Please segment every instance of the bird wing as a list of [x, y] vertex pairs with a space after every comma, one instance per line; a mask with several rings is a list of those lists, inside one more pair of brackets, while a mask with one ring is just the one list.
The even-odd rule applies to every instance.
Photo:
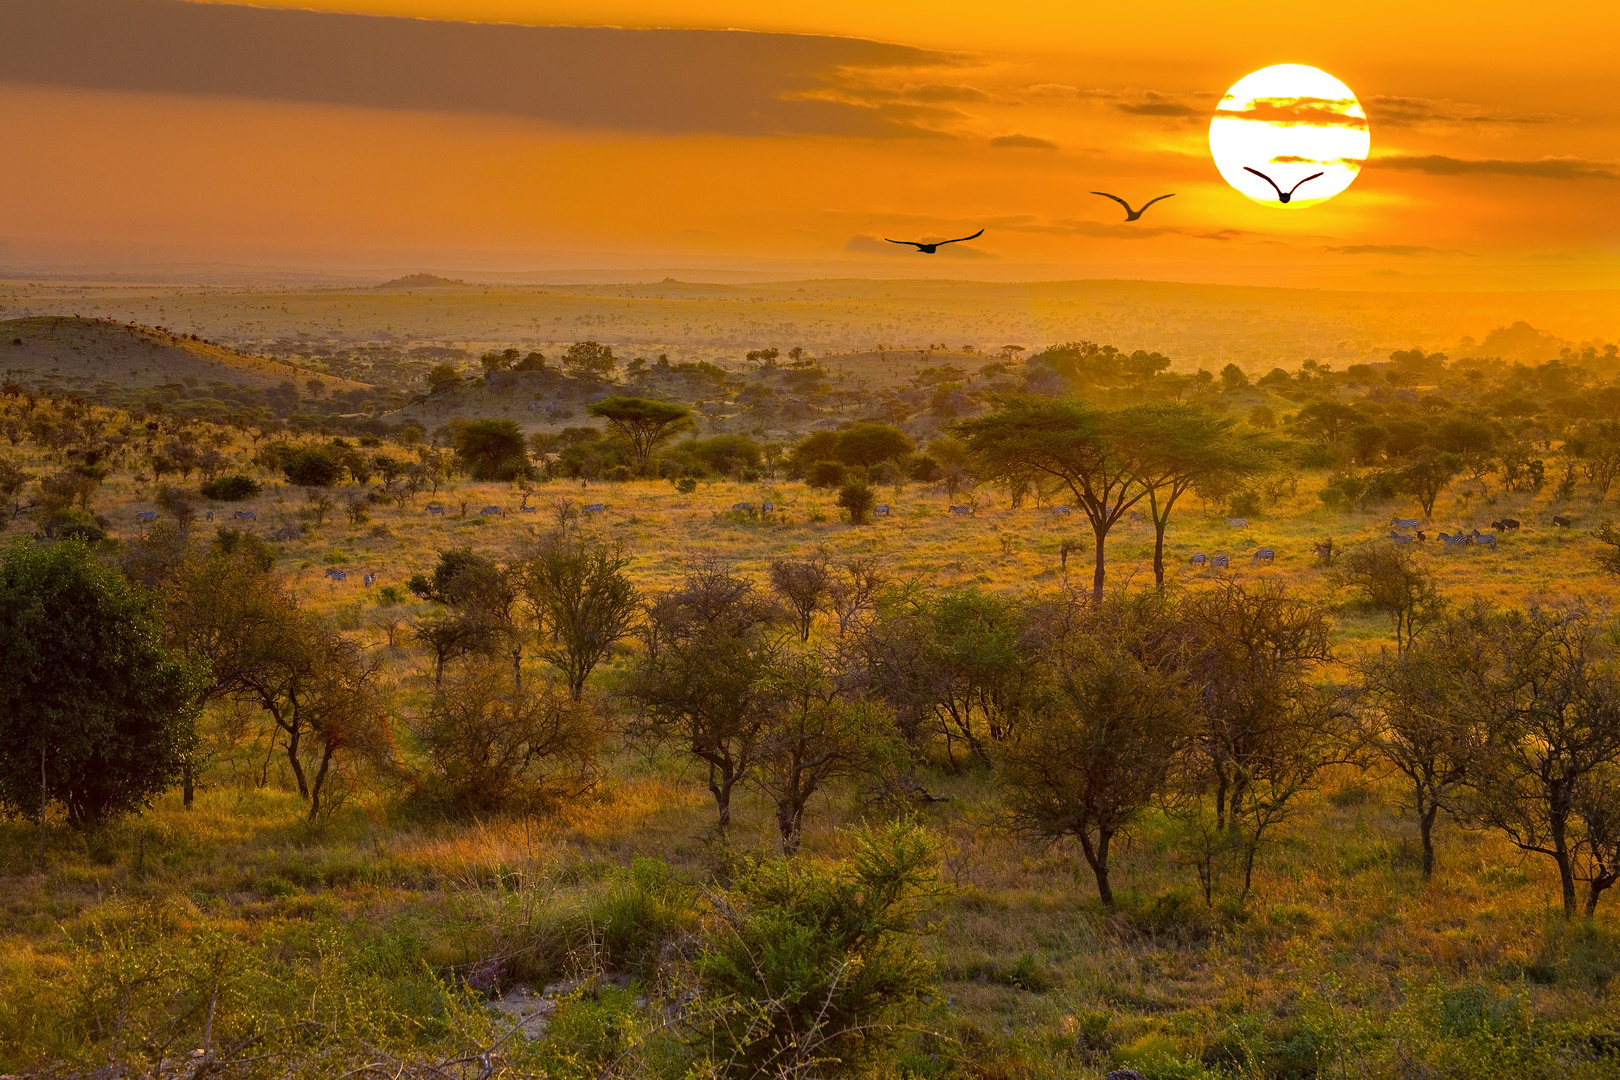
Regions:
[[1128, 214], [1136, 213], [1124, 199], [1110, 193], [1098, 191], [1089, 192], [1112, 200], [1123, 206]]
[[1279, 186], [1268, 176], [1258, 170], [1245, 166], [1244, 170], [1262, 178], [1273, 187], [1280, 197], [1283, 194]]
[[1155, 203], [1167, 198], [1174, 197], [1174, 193], [1171, 193], [1154, 198], [1143, 205], [1142, 212]]
[[920, 248], [924, 245], [918, 242], [893, 240], [894, 239], [884, 238], [887, 242], [900, 245], [908, 245]]
[[1298, 187], [1310, 180], [1323, 176], [1325, 173], [1320, 171], [1305, 178], [1296, 183], [1290, 190], [1290, 194], [1297, 190]]
[[948, 240], [941, 241], [933, 246], [938, 246], [942, 244], [960, 242], [971, 240], [983, 235], [985, 230], [982, 229], [970, 236]]

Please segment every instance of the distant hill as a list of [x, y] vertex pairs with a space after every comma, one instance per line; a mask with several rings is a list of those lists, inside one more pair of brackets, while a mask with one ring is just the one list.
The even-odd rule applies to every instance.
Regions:
[[311, 371], [290, 364], [240, 353], [225, 347], [155, 328], [107, 320], [75, 317], [42, 316], [0, 321], [0, 379], [43, 390], [93, 392], [100, 390], [136, 390], [171, 385], [202, 386], [220, 384], [268, 389], [290, 382], [303, 394], [311, 380], [318, 380], [325, 394], [368, 389], [367, 384]]
[[376, 290], [413, 290], [443, 288], [465, 289], [470, 287], [467, 282], [455, 279], [449, 279], [426, 273], [419, 273], [398, 278], [375, 286]]

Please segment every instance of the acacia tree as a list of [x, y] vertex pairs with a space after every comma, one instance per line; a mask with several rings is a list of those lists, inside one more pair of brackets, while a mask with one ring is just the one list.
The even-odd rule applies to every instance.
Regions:
[[540, 655], [561, 671], [572, 699], [579, 702], [589, 675], [614, 646], [631, 631], [640, 605], [638, 593], [623, 572], [630, 561], [618, 544], [607, 546], [576, 538], [572, 540], [559, 531], [544, 539], [535, 553], [518, 568], [516, 576], [540, 633]]
[[719, 830], [729, 827], [732, 795], [737, 784], [747, 778], [759, 760], [760, 738], [780, 706], [779, 687], [774, 677], [783, 649], [785, 613], [767, 598], [759, 595], [752, 583], [712, 563], [689, 573], [680, 586], [659, 596], [649, 606], [642, 630], [645, 650], [624, 691], [638, 710], [633, 732], [673, 741], [706, 766], [708, 787], [717, 804]]
[[769, 569], [771, 588], [793, 613], [800, 641], [808, 642], [816, 614], [827, 604], [833, 576], [831, 562], [825, 552], [819, 552], [807, 558], [798, 560], [776, 559], [771, 562]]
[[1103, 905], [1114, 907], [1109, 863], [1112, 844], [1166, 789], [1170, 771], [1189, 735], [1190, 702], [1176, 658], [1181, 638], [1164, 603], [1146, 598], [1115, 598], [1061, 623], [1062, 631], [1044, 644], [1044, 691], [1020, 737], [1002, 746], [999, 756], [1009, 822], [1017, 829], [1046, 839], [1075, 838], [1093, 875]]
[[1111, 418], [1082, 401], [1025, 396], [997, 398], [998, 411], [954, 425], [977, 463], [978, 472], [986, 479], [1015, 483], [1032, 479], [1067, 489], [1084, 511], [1093, 530], [1095, 543], [1093, 597], [1102, 600], [1105, 582], [1105, 541], [1112, 528], [1148, 491], [1139, 483], [1140, 464], [1111, 426]]
[[1327, 622], [1316, 606], [1290, 596], [1282, 586], [1266, 581], [1247, 589], [1231, 581], [1189, 600], [1186, 610], [1194, 639], [1188, 654], [1188, 679], [1196, 689], [1198, 722], [1186, 774], [1194, 793], [1212, 798], [1214, 834], [1199, 855], [1199, 874], [1207, 899], [1211, 896], [1216, 856], [1232, 852], [1240, 864], [1245, 898], [1251, 889], [1255, 860], [1268, 833], [1294, 810], [1298, 796], [1310, 788], [1325, 767], [1346, 760], [1349, 741], [1344, 723], [1348, 718], [1309, 678], [1317, 668], [1331, 660]]
[[1443, 453], [1431, 447], [1419, 447], [1411, 456], [1408, 464], [1398, 475], [1397, 479], [1403, 489], [1417, 499], [1424, 512], [1425, 520], [1432, 519], [1434, 505], [1439, 493], [1463, 470], [1462, 458], [1452, 453]]
[[165, 645], [151, 598], [115, 571], [100, 564], [84, 543], [70, 541], [42, 547], [15, 544], [0, 555], [0, 806], [14, 814], [40, 813], [42, 830], [47, 803], [60, 803], [75, 828], [92, 831], [112, 817], [140, 810], [180, 779], [183, 765], [194, 744], [199, 689], [207, 675]]
[[1160, 402], [1125, 409], [1108, 420], [1113, 438], [1128, 449], [1128, 457], [1135, 462], [1135, 480], [1146, 493], [1155, 532], [1154, 570], [1157, 589], [1164, 588], [1164, 536], [1175, 502], [1191, 488], [1214, 484], [1227, 484], [1260, 474], [1269, 463], [1262, 441], [1252, 433], [1237, 431], [1234, 419], [1215, 415], [1200, 405], [1178, 402]]
[[1488, 704], [1504, 732], [1480, 763], [1472, 809], [1479, 819], [1499, 829], [1520, 849], [1550, 857], [1558, 867], [1565, 917], [1572, 918], [1577, 907], [1576, 884], [1585, 843], [1586, 823], [1578, 809], [1577, 796], [1588, 779], [1620, 760], [1620, 680], [1614, 672], [1614, 657], [1603, 627], [1586, 611], [1553, 612], [1535, 609], [1498, 616], [1493, 626], [1502, 643], [1502, 663], [1490, 676]]
[[650, 468], [652, 453], [678, 433], [693, 426], [691, 409], [676, 403], [615, 395], [587, 406], [587, 413], [604, 419], [630, 441], [639, 473], [646, 474]]
[[1397, 654], [1404, 653], [1422, 629], [1444, 614], [1445, 604], [1432, 575], [1420, 567], [1410, 552], [1386, 542], [1373, 542], [1353, 548], [1342, 560], [1337, 575], [1340, 584], [1353, 590], [1369, 605], [1393, 619]]
[[1361, 664], [1362, 691], [1369, 710], [1363, 715], [1365, 743], [1406, 778], [1420, 832], [1423, 880], [1431, 879], [1435, 862], [1434, 829], [1441, 810], [1454, 815], [1464, 812], [1466, 790], [1499, 733], [1500, 724], [1490, 708], [1489, 672], [1503, 670], [1502, 640], [1495, 631], [1495, 619], [1484, 605], [1478, 605], [1442, 622], [1394, 654], [1384, 652]]

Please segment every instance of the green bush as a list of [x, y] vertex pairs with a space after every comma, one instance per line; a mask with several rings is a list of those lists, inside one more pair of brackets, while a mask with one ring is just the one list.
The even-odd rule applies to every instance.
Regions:
[[202, 485], [200, 491], [204, 498], [217, 501], [239, 501], [255, 497], [261, 493], [261, 485], [250, 477], [238, 475], [217, 478]]
[[283, 471], [289, 483], [309, 487], [331, 487], [342, 478], [344, 471], [343, 463], [334, 451], [325, 447], [306, 447], [293, 452], [282, 465]]
[[828, 489], [840, 487], [845, 481], [849, 472], [844, 465], [831, 461], [819, 461], [810, 465], [806, 471], [805, 478], [808, 485], [814, 488]]

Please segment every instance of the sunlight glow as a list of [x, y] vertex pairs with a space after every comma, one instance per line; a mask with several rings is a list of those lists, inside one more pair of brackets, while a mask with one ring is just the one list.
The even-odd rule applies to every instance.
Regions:
[[1287, 206], [1309, 206], [1343, 192], [1355, 179], [1370, 150], [1370, 136], [1365, 112], [1347, 85], [1325, 72], [1310, 66], [1289, 64], [1270, 66], [1244, 77], [1225, 94], [1210, 123], [1209, 146], [1218, 169], [1231, 186], [1255, 201], [1282, 208], [1276, 191], [1262, 178], [1244, 170], [1252, 166], [1272, 178], [1284, 193], [1318, 170], [1325, 174], [1302, 185]]

